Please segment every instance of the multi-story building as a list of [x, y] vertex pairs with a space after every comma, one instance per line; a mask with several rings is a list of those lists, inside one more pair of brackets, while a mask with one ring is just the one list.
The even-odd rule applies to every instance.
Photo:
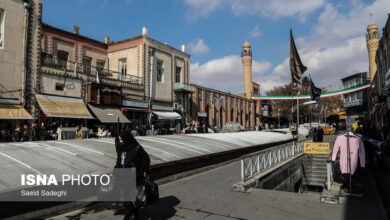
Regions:
[[260, 101], [255, 101], [251, 100], [253, 95], [260, 95], [260, 85], [256, 83], [252, 82], [252, 54], [250, 49], [251, 45], [246, 41], [243, 45], [242, 58], [243, 64], [244, 94], [234, 94], [220, 91], [198, 85], [193, 85], [195, 89], [194, 93], [190, 95], [192, 101], [191, 108], [191, 112], [193, 123], [197, 122], [206, 124], [208, 126], [221, 128], [227, 123], [225, 122], [234, 121], [239, 123], [246, 128], [253, 128], [255, 124], [260, 125]]
[[[160, 43], [148, 36], [148, 30], [144, 27], [142, 35], [128, 39], [115, 42], [106, 37], [104, 42], [97, 41], [80, 35], [80, 27], [74, 26], [73, 32], [62, 30], [43, 23], [42, 28], [43, 35], [42, 42], [42, 69], [40, 77], [40, 91], [37, 98], [42, 111], [41, 115], [53, 117], [71, 118], [76, 118], [73, 122], [80, 123], [80, 119], [93, 118], [87, 114], [86, 107], [79, 103], [78, 116], [74, 115], [78, 111], [70, 111], [58, 116], [59, 110], [48, 114], [49, 109], [55, 109], [53, 105], [59, 106], [58, 100], [81, 103], [83, 99], [87, 106], [101, 122], [112, 123], [118, 120], [122, 122], [137, 121], [141, 124], [147, 124], [149, 119], [158, 126], [168, 126], [173, 127], [181, 118], [185, 119], [189, 101], [187, 94], [193, 92], [193, 88], [188, 85], [190, 56], [185, 51], [185, 47], [180, 51], [164, 43]], [[62, 111], [67, 108], [61, 106]]]
[[41, 5], [39, 0], [2, 0], [0, 3], [0, 120], [7, 119], [7, 123], [0, 123], [1, 130], [6, 127], [13, 128], [17, 122], [22, 123], [24, 119], [32, 119], [32, 117], [28, 112], [32, 113], [35, 111], [31, 107], [31, 94], [35, 91], [36, 87], [35, 81], [37, 74], [37, 70], [39, 67], [39, 46], [36, 42], [39, 37], [41, 10]]
[[[345, 111], [347, 111], [348, 116], [349, 115], [359, 115], [362, 117], [367, 117], [367, 91], [365, 90], [361, 90], [355, 92], [343, 95], [343, 107]], [[344, 89], [347, 89], [359, 86], [368, 84], [369, 83], [369, 79], [367, 79], [367, 72], [360, 72], [362, 73], [357, 73], [346, 77], [342, 79], [342, 83], [344, 87]]]
[[190, 63], [190, 55], [186, 53], [186, 49], [183, 44], [181, 50], [171, 47], [166, 43], [162, 43], [152, 38], [148, 34], [148, 30], [145, 26], [142, 31], [142, 35], [121, 41], [108, 43], [108, 61], [110, 69], [118, 71], [122, 73], [124, 72], [133, 76], [142, 77], [145, 88], [143, 92], [144, 101], [148, 103], [153, 114], [151, 118], [158, 127], [173, 127], [175, 120], [181, 120], [188, 123], [190, 119], [188, 113], [189, 100], [188, 95], [194, 91], [193, 87], [189, 85]]
[[388, 18], [382, 32], [382, 37], [379, 36], [377, 25], [373, 24], [369, 25], [367, 29], [368, 32], [367, 37], [367, 43], [369, 54], [370, 76], [371, 87], [368, 92], [369, 99], [368, 104], [369, 114], [371, 122], [378, 130], [383, 130], [383, 128], [389, 126], [389, 117], [387, 116], [387, 112], [390, 107], [390, 99], [389, 95], [390, 89], [390, 59], [389, 55], [390, 45], [390, 14], [388, 14]]

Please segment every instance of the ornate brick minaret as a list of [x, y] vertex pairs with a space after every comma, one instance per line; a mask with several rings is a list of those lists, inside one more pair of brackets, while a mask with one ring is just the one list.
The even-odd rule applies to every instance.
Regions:
[[246, 41], [243, 45], [242, 58], [243, 69], [244, 87], [244, 91], [246, 98], [251, 99], [253, 94], [252, 79], [252, 58], [251, 45], [247, 42]]
[[376, 57], [376, 53], [378, 49], [379, 45], [379, 39], [378, 26], [375, 24], [369, 24], [367, 28], [367, 32], [368, 32], [366, 36], [367, 44], [369, 59], [369, 70], [370, 82], [372, 82], [377, 70]]

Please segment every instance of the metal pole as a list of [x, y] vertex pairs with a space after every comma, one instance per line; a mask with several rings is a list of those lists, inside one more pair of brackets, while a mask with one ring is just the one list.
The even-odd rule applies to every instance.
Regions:
[[331, 186], [331, 175], [332, 169], [331, 164], [329, 161], [327, 164], [327, 190], [330, 190]]
[[297, 130], [296, 128], [297, 132], [297, 136], [299, 137], [298, 133], [299, 127], [299, 84], [297, 84]]
[[150, 68], [150, 83], [149, 88], [150, 86], [149, 93], [149, 113], [148, 111], [149, 115], [148, 120], [149, 126], [151, 126], [151, 113], [152, 115], [151, 106], [152, 95], [153, 83], [153, 71], [154, 55], [154, 51], [151, 47], [150, 50]]
[[23, 37], [22, 56], [22, 66], [23, 64], [22, 73], [22, 93], [21, 102], [24, 107], [25, 97], [25, 80], [26, 62], [26, 58], [25, 60], [26, 52], [26, 34], [27, 30], [25, 29], [29, 28], [27, 26], [28, 18], [27, 20], [28, 14], [29, 3], [25, 2], [24, 5], [25, 9], [24, 18], [24, 28]]
[[120, 120], [118, 115], [117, 129], [117, 136], [119, 136], [119, 126]]
[[280, 110], [278, 107], [278, 127], [280, 130]]
[[241, 179], [244, 184], [245, 180], [245, 174], [244, 165], [244, 161], [245, 160], [241, 159]]
[[327, 122], [327, 106], [325, 106], [325, 125]]
[[351, 194], [352, 192], [351, 175], [351, 165], [350, 148], [350, 135], [349, 133], [351, 129], [351, 126], [349, 125], [347, 125], [347, 157], [348, 165], [347, 163], [349, 175], [349, 190]]

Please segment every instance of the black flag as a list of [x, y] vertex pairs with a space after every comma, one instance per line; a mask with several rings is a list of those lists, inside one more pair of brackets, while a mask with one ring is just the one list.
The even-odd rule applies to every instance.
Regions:
[[316, 87], [313, 82], [310, 76], [310, 81], [311, 95], [311, 99], [316, 101], [318, 103], [320, 102], [321, 90], [321, 89]]
[[291, 28], [290, 30], [290, 58], [289, 62], [292, 79], [292, 82], [295, 83], [300, 83], [300, 81], [302, 77], [304, 72], [306, 71], [307, 67], [303, 65], [300, 58], [297, 50], [295, 44]]

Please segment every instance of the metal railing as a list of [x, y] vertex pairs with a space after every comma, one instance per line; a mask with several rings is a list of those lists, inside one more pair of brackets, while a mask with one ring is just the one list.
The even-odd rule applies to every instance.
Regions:
[[246, 155], [241, 157], [241, 179], [243, 183], [255, 175], [256, 175], [298, 154], [303, 153], [303, 142], [307, 140], [302, 140], [300, 141], [286, 144], [257, 152]]
[[50, 54], [42, 53], [41, 60], [42, 66], [56, 69], [71, 73], [78, 74], [83, 74], [91, 76], [96, 76], [97, 73], [100, 78], [104, 78], [124, 81], [140, 85], [144, 85], [143, 77], [136, 76], [129, 74], [123, 74], [117, 71], [110, 70], [99, 67], [88, 65], [83, 64], [72, 61], [64, 60]]

